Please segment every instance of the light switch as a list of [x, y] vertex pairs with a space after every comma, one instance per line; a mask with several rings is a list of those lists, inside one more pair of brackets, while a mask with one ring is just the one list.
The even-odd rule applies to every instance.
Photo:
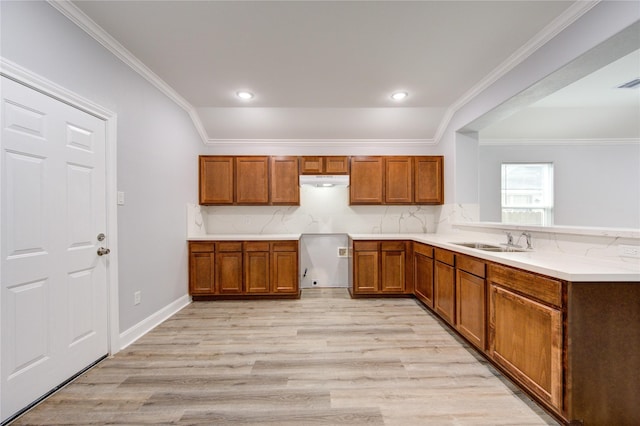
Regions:
[[124, 192], [120, 191], [118, 191], [117, 194], [117, 205], [124, 205], [125, 203], [125, 196]]

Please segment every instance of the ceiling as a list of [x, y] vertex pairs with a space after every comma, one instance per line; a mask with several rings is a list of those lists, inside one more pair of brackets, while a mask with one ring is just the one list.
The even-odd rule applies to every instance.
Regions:
[[[544, 37], [579, 15], [576, 2], [568, 1], [165, 1], [73, 1], [77, 7], [187, 102], [210, 142], [232, 140], [406, 140], [437, 141], [452, 112], [525, 54], [531, 53]], [[410, 95], [402, 102], [393, 101], [390, 96], [395, 90], [406, 90]], [[255, 93], [254, 100], [244, 101], [234, 96], [239, 89]]]

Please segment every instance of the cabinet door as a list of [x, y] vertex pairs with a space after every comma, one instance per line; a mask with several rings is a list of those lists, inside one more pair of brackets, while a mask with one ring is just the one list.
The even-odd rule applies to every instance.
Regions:
[[329, 156], [324, 158], [324, 164], [323, 173], [331, 175], [343, 175], [349, 173], [349, 157], [345, 156]]
[[297, 252], [293, 251], [275, 251], [271, 253], [272, 261], [271, 291], [274, 293], [296, 293], [298, 290], [298, 261]]
[[284, 205], [299, 205], [299, 192], [298, 157], [288, 156], [290, 157], [271, 157], [270, 174], [271, 198], [271, 204]]
[[354, 268], [354, 293], [375, 293], [379, 291], [379, 252], [377, 249], [373, 250], [356, 250], [354, 246], [353, 260]]
[[435, 262], [434, 285], [434, 306], [435, 310], [441, 317], [452, 325], [454, 325], [455, 313], [455, 269], [453, 266], [437, 261]]
[[381, 243], [381, 291], [387, 293], [402, 293], [405, 291], [406, 251], [404, 242], [389, 242], [385, 241]]
[[547, 306], [492, 284], [490, 288], [490, 334], [489, 351], [494, 360], [510, 372], [529, 389], [560, 410], [562, 402], [562, 312], [558, 309]]
[[268, 157], [264, 156], [249, 156], [247, 157], [236, 157], [235, 169], [236, 185], [236, 204], [269, 204], [269, 170]]
[[242, 285], [243, 276], [242, 259], [243, 256], [241, 251], [236, 252], [220, 252], [216, 253], [216, 282], [217, 292], [220, 294], [239, 294], [243, 292]]
[[385, 157], [385, 188], [384, 199], [386, 204], [411, 204], [413, 201], [413, 194], [412, 157]]
[[458, 269], [456, 275], [456, 327], [460, 333], [464, 336], [474, 345], [484, 352], [485, 346], [485, 325], [486, 312], [485, 279], [471, 274], [462, 270]]
[[351, 157], [350, 192], [350, 204], [383, 204], [383, 161], [382, 157]]
[[223, 156], [199, 156], [199, 203], [204, 205], [209, 204], [234, 204], [234, 158]]
[[214, 243], [205, 243], [197, 242], [189, 244], [189, 292], [193, 295], [210, 295], [215, 294], [214, 276], [215, 268]]
[[315, 156], [304, 156], [300, 158], [300, 174], [317, 175], [323, 173], [323, 157]]
[[417, 204], [444, 204], [443, 173], [443, 157], [439, 156], [434, 156], [430, 157], [414, 157], [414, 202]]
[[425, 253], [414, 247], [414, 273], [415, 293], [421, 301], [431, 308], [433, 308], [433, 283], [434, 263], [433, 258], [426, 255]]
[[244, 273], [246, 293], [270, 293], [270, 284], [269, 251], [251, 251], [244, 253]]

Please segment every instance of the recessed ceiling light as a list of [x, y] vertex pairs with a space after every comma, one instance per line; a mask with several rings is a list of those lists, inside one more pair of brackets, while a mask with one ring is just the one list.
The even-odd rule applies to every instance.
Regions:
[[405, 91], [400, 91], [398, 92], [394, 92], [391, 96], [392, 99], [398, 101], [405, 99], [408, 95], [409, 94]]
[[254, 97], [253, 93], [246, 91], [238, 91], [237, 93], [236, 91], [236, 96], [241, 99], [246, 100], [252, 99]]

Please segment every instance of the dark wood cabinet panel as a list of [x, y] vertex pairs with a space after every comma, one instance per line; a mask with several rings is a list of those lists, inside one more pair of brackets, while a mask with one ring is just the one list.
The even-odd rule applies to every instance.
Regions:
[[235, 200], [237, 204], [269, 204], [269, 157], [263, 156], [249, 156], [247, 157], [236, 157], [235, 168], [236, 195]]
[[324, 158], [324, 173], [331, 175], [340, 175], [349, 174], [349, 157], [345, 156], [328, 156]]
[[241, 250], [239, 251], [218, 251], [216, 254], [216, 283], [217, 293], [222, 294], [241, 294], [243, 291], [243, 270], [242, 263], [243, 255]]
[[417, 204], [444, 204], [444, 191], [443, 160], [443, 156], [431, 156], [427, 157], [414, 157], [414, 202]]
[[412, 157], [384, 157], [385, 175], [384, 199], [386, 204], [409, 204], [413, 203], [413, 166]]
[[408, 284], [412, 282], [412, 277], [407, 277], [407, 270], [411, 267], [407, 263], [407, 242], [403, 241], [353, 241], [353, 248], [352, 287], [353, 295], [398, 294], [406, 294]]
[[300, 158], [300, 174], [317, 175], [343, 175], [349, 173], [349, 156], [305, 156]]
[[362, 293], [374, 293], [379, 291], [379, 285], [380, 281], [379, 272], [379, 252], [377, 248], [374, 250], [359, 250], [354, 247], [353, 259], [354, 277], [354, 286], [353, 290], [355, 294]]
[[270, 188], [271, 186], [270, 198], [271, 204], [278, 205], [299, 205], [299, 198], [298, 157], [286, 156], [288, 157], [270, 157]]
[[350, 192], [350, 204], [383, 204], [383, 173], [384, 165], [382, 157], [351, 157]]
[[542, 304], [524, 296], [492, 284], [490, 288], [490, 336], [489, 351], [492, 359], [510, 373], [533, 393], [560, 411], [562, 407], [563, 396], [562, 391], [563, 382], [562, 345], [562, 311]]
[[271, 281], [271, 291], [274, 293], [293, 293], [297, 292], [298, 286], [298, 260], [297, 251], [272, 251], [271, 256], [271, 270], [272, 274]]
[[193, 294], [207, 294], [214, 293], [215, 289], [214, 284], [214, 267], [215, 263], [214, 252], [209, 253], [192, 253], [190, 257], [190, 278], [189, 282], [190, 292]]
[[455, 325], [455, 268], [450, 264], [444, 262], [440, 259], [447, 259], [450, 255], [453, 259], [453, 253], [444, 250], [436, 249], [436, 261], [434, 265], [434, 309], [443, 319], [453, 325]]
[[270, 293], [270, 284], [269, 251], [245, 251], [244, 256], [244, 271], [245, 291], [250, 294], [253, 293]]
[[470, 342], [479, 349], [484, 351], [486, 339], [486, 283], [485, 279], [471, 274], [460, 269], [456, 270], [456, 327], [461, 334]]
[[212, 204], [234, 204], [234, 157], [220, 156], [201, 156], [199, 159], [199, 203], [203, 205]]
[[434, 287], [433, 283], [434, 275], [434, 271], [433, 248], [423, 244], [418, 243], [414, 243], [414, 291], [416, 296], [425, 304], [429, 307], [433, 309], [433, 293]]
[[405, 289], [405, 275], [406, 261], [405, 263], [406, 254], [404, 250], [396, 250], [392, 251], [386, 250], [381, 251], [381, 291], [384, 293], [403, 293]]
[[189, 290], [196, 300], [206, 298], [239, 298], [254, 295], [262, 297], [272, 297], [276, 296], [290, 298], [299, 297], [298, 254], [298, 241], [280, 240], [278, 241], [249, 241], [189, 242]]

